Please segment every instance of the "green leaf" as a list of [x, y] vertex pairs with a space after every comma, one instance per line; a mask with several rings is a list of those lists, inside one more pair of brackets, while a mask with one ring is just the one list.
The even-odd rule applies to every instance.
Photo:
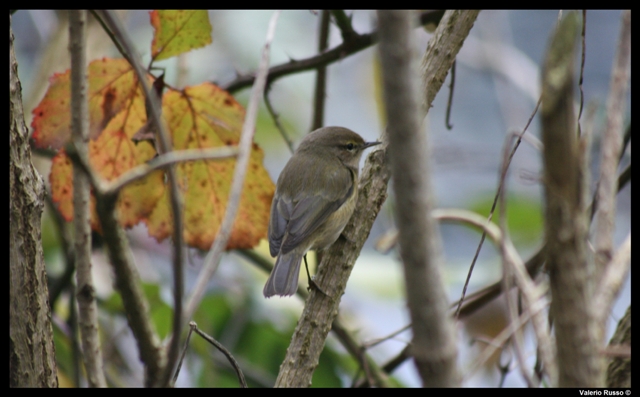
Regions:
[[159, 60], [166, 59], [193, 49], [202, 47], [211, 43], [211, 36], [212, 28], [210, 24], [208, 14], [206, 10], [155, 10], [150, 12], [151, 23], [155, 30], [152, 46], [152, 56], [154, 60]]

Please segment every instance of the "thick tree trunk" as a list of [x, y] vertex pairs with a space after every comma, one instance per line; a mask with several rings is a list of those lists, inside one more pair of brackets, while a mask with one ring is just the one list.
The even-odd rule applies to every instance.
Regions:
[[41, 242], [41, 217], [43, 209], [44, 191], [43, 181], [31, 163], [31, 153], [28, 141], [28, 131], [25, 124], [22, 103], [21, 85], [17, 73], [17, 63], [13, 47], [13, 34], [10, 28], [10, 281], [10, 356], [9, 371], [11, 387], [57, 387], [58, 383], [46, 275]]

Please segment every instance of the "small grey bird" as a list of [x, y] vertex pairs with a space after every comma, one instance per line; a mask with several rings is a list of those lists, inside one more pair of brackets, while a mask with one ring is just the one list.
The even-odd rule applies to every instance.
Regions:
[[320, 250], [328, 247], [337, 240], [353, 213], [357, 199], [359, 164], [363, 150], [381, 142], [365, 142], [361, 136], [351, 130], [340, 127], [324, 127], [307, 134], [284, 168], [278, 179], [271, 209], [269, 228], [269, 243], [271, 256], [279, 256], [263, 290], [265, 298], [275, 295], [286, 296], [293, 295], [297, 290], [299, 273], [302, 257], [311, 249]]

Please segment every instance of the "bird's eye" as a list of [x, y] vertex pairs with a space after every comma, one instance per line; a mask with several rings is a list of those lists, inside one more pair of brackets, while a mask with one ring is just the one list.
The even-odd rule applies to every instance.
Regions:
[[347, 149], [349, 150], [353, 150], [355, 146], [354, 145], [353, 143], [348, 143], [346, 146]]

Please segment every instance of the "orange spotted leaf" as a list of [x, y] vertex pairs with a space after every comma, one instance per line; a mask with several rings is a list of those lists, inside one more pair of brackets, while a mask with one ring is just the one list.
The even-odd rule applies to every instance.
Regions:
[[[174, 150], [218, 147], [238, 144], [244, 116], [244, 110], [229, 93], [210, 83], [205, 83], [198, 86], [186, 88], [182, 91], [169, 91], [163, 97], [163, 114], [172, 135]], [[209, 250], [219, 228], [225, 212], [235, 165], [235, 159], [187, 162], [179, 164], [176, 169], [184, 205], [185, 238], [188, 245]], [[263, 165], [263, 151], [254, 143], [252, 150], [237, 217], [227, 248], [232, 249], [249, 248], [255, 246], [267, 233], [270, 206], [275, 187]], [[161, 240], [171, 235], [172, 225], [166, 192], [147, 221], [150, 234]]]
[[151, 49], [153, 60], [159, 60], [166, 59], [193, 49], [202, 47], [211, 43], [211, 36], [212, 28], [210, 24], [207, 11], [203, 10], [155, 10], [150, 12], [151, 23], [155, 30], [154, 36]]
[[73, 177], [71, 160], [68, 157], [63, 148], [53, 157], [50, 175], [51, 194], [54, 202], [58, 204], [58, 209], [60, 213], [67, 222], [73, 220]]
[[[147, 142], [142, 142], [136, 145], [129, 139], [145, 123], [146, 119], [144, 100], [142, 94], [139, 90], [134, 90], [126, 106], [111, 119], [97, 138], [89, 141], [89, 157], [92, 168], [103, 178], [107, 180], [114, 180], [128, 170], [146, 162], [154, 157], [156, 153], [154, 148]], [[118, 212], [120, 223], [126, 227], [130, 227], [138, 223], [145, 217], [149, 215], [164, 192], [164, 176], [162, 171], [157, 171], [143, 179], [126, 187], [120, 192], [118, 204]], [[61, 213], [67, 220], [71, 220], [73, 216], [72, 191], [72, 166], [65, 153], [61, 150], [54, 159], [50, 176], [50, 180], [52, 188], [52, 199], [57, 204]], [[97, 229], [95, 212], [92, 216], [92, 225]]]
[[[128, 64], [115, 60], [105, 59], [91, 63], [89, 70], [89, 94], [92, 137], [89, 143], [89, 158], [92, 168], [105, 180], [114, 180], [127, 171], [152, 159], [157, 154], [151, 142], [145, 140], [136, 144], [131, 139], [145, 124], [147, 120], [143, 95], [138, 83]], [[244, 117], [244, 110], [231, 95], [213, 84], [206, 83], [179, 91], [170, 89], [163, 96], [163, 119], [171, 135], [174, 150], [217, 147], [228, 145], [237, 145]], [[211, 246], [225, 212], [235, 164], [234, 159], [180, 163], [175, 167], [184, 205], [185, 239], [190, 246], [207, 249]], [[266, 235], [270, 205], [275, 187], [263, 166], [263, 151], [254, 143], [237, 217], [227, 249], [254, 247]], [[146, 222], [150, 234], [160, 240], [170, 236], [173, 224], [170, 213], [164, 171], [156, 171], [145, 178], [124, 188], [120, 193], [117, 207], [119, 220], [123, 226], [130, 227], [142, 221]], [[40, 146], [62, 147], [69, 138], [68, 96], [69, 92], [68, 73], [54, 76], [51, 87], [35, 113], [34, 126], [36, 140]], [[54, 158], [50, 178], [53, 199], [65, 219], [71, 220], [73, 216], [73, 202], [72, 165], [62, 149]], [[92, 226], [99, 231], [95, 213], [95, 201], [92, 197]]]
[[[156, 151], [149, 142], [134, 143], [130, 138], [146, 123], [146, 116], [143, 96], [136, 96], [130, 107], [120, 112], [106, 127], [99, 138], [90, 142], [89, 151], [92, 166], [105, 180], [114, 180], [125, 172], [152, 159], [156, 155]], [[130, 227], [138, 223], [144, 218], [149, 215], [164, 191], [163, 181], [164, 177], [163, 171], [157, 171], [143, 179], [128, 186], [120, 192], [118, 204], [119, 220], [123, 226]]]
[[[123, 59], [112, 59], [104, 58], [90, 63], [88, 67], [88, 90], [90, 129], [90, 136], [95, 139], [114, 116], [130, 103], [133, 96], [137, 95], [140, 89], [137, 83], [137, 79], [129, 63]], [[33, 138], [37, 147], [50, 147], [58, 150], [70, 139], [70, 70], [56, 74], [50, 79], [50, 86], [41, 102], [33, 111], [34, 116], [32, 126], [34, 130]]]

